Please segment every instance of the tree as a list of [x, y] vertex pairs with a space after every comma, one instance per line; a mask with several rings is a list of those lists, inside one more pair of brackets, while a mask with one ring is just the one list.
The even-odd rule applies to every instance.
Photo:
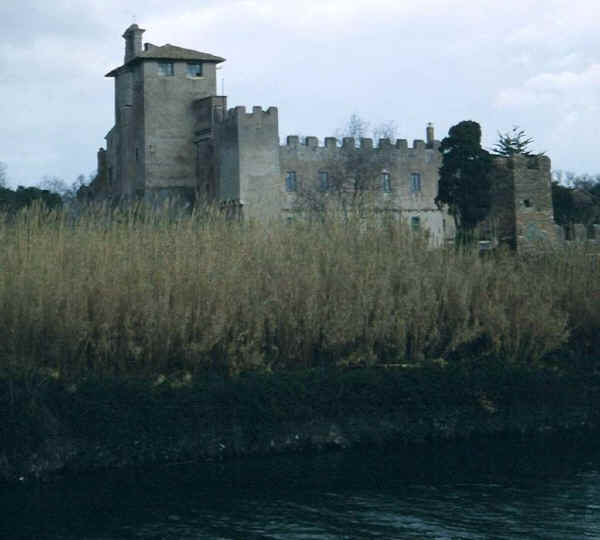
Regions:
[[93, 174], [90, 175], [87, 181], [84, 174], [80, 174], [70, 186], [61, 178], [54, 176], [44, 176], [41, 182], [38, 183], [38, 187], [43, 190], [59, 195], [64, 203], [71, 204], [77, 200], [77, 194], [80, 188], [85, 185], [93, 179]]
[[[384, 144], [374, 148], [360, 144], [360, 138], [379, 138], [390, 139], [395, 137], [396, 125], [392, 122], [384, 123], [371, 130], [369, 123], [356, 114], [352, 114], [345, 127], [336, 131], [336, 136], [339, 145], [331, 155], [321, 166], [319, 177], [298, 184], [294, 204], [295, 210], [312, 212], [322, 215], [331, 205], [345, 212], [350, 209], [362, 211], [367, 207], [374, 193], [382, 189], [382, 172], [391, 166], [392, 154], [392, 146]], [[354, 137], [354, 144], [343, 143], [345, 138]]]
[[493, 149], [496, 154], [508, 157], [515, 155], [523, 155], [528, 156], [541, 155], [544, 153], [538, 154], [534, 154], [529, 151], [529, 147], [533, 141], [533, 138], [527, 137], [525, 131], [519, 128], [519, 126], [514, 126], [510, 132], [503, 133], [499, 131], [498, 136], [499, 138]]
[[450, 128], [448, 137], [444, 138], [441, 143], [440, 150], [443, 156], [443, 163], [440, 172], [438, 191], [435, 201], [439, 209], [446, 205], [455, 222], [459, 242], [468, 242], [472, 240], [473, 230], [488, 214], [491, 206], [490, 185], [490, 173], [492, 162], [491, 155], [481, 147], [481, 129], [479, 123], [472, 121], [463, 121]]
[[5, 163], [1, 162], [0, 163], [0, 188], [6, 188], [7, 182], [7, 167]]
[[576, 223], [590, 225], [594, 223], [600, 223], [600, 175], [593, 176], [588, 174], [578, 175], [570, 171], [564, 172], [560, 170], [553, 172], [552, 193], [554, 216], [556, 222], [561, 225], [570, 225]]

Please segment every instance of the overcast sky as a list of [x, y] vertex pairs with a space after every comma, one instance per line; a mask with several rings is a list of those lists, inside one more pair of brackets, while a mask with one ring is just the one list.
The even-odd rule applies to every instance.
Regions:
[[124, 48], [123, 31], [134, 21], [147, 30], [143, 39], [158, 45], [169, 43], [226, 57], [219, 74], [219, 94], [223, 80], [229, 106], [278, 106], [281, 136], [294, 134], [330, 136], [355, 112], [373, 125], [394, 120], [399, 138], [424, 138], [426, 122], [434, 122], [437, 139], [446, 135], [450, 126], [464, 119], [481, 123], [486, 147], [494, 145], [498, 130], [507, 131], [519, 124], [535, 141], [534, 150], [547, 152], [555, 169], [599, 174], [600, 108], [600, 2], [596, 0], [504, 0], [500, 1], [464, 0], [186, 0], [101, 0], [1, 0], [0, 5], [0, 160], [7, 164], [10, 185], [34, 185], [45, 176], [58, 176], [71, 183], [79, 173], [90, 174], [96, 167], [96, 152], [113, 123], [113, 79], [103, 78], [109, 70], [122, 64]]

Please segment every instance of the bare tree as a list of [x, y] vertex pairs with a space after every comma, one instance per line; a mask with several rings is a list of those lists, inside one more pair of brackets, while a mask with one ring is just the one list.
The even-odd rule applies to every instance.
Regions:
[[0, 162], [0, 188], [5, 188], [7, 185], [7, 167], [5, 163], [4, 162]]
[[81, 187], [86, 185], [93, 179], [93, 175], [90, 175], [87, 180], [84, 174], [79, 174], [75, 181], [69, 185], [61, 178], [54, 176], [44, 176], [42, 180], [38, 183], [38, 187], [41, 189], [47, 190], [60, 196], [64, 203], [71, 203], [76, 200], [78, 191]]
[[[342, 210], [345, 214], [351, 209], [362, 212], [372, 207], [376, 193], [386, 189], [384, 176], [392, 163], [392, 147], [390, 139], [395, 138], [396, 126], [394, 122], [382, 124], [371, 130], [369, 123], [356, 114], [352, 114], [345, 128], [335, 131], [339, 146], [322, 165], [323, 170], [316, 182], [304, 182], [297, 186], [295, 209], [301, 211], [307, 211], [321, 214], [331, 209]], [[375, 147], [369, 135], [382, 138], [382, 144]]]

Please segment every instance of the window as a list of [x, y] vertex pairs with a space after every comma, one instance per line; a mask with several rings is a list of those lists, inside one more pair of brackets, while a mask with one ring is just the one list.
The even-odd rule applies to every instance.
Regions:
[[192, 77], [202, 77], [203, 73], [203, 67], [202, 63], [197, 62], [191, 63], [191, 62], [187, 64], [187, 74]]
[[419, 231], [420, 229], [420, 217], [418, 216], [415, 216], [411, 217], [411, 229], [414, 231]]
[[329, 181], [328, 172], [324, 171], [319, 171], [318, 175], [319, 181], [319, 189], [322, 191], [327, 191], [329, 188]]
[[297, 185], [296, 172], [294, 171], [288, 171], [286, 174], [286, 180], [285, 178], [286, 186], [286, 191], [291, 192], [297, 191]]
[[411, 173], [410, 188], [412, 193], [417, 193], [421, 192], [421, 175], [422, 174], [414, 172], [416, 173]]
[[383, 191], [386, 192], [390, 192], [392, 191], [391, 186], [391, 177], [389, 172], [385, 171], [383, 171], [381, 177], [381, 186]]
[[174, 76], [174, 66], [173, 62], [169, 62], [161, 61], [162, 62], [158, 62], [158, 71], [159, 75], [166, 76]]
[[532, 206], [531, 203], [532, 202], [528, 199], [527, 199], [523, 200], [523, 202], [524, 206], [528, 208]]

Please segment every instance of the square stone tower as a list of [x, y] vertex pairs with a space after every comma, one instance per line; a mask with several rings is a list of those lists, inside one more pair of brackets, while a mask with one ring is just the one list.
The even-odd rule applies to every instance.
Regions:
[[159, 194], [165, 190], [173, 191], [192, 192], [196, 189], [196, 164], [193, 138], [194, 124], [193, 104], [196, 100], [216, 95], [216, 66], [225, 59], [210, 54], [171, 45], [155, 46], [147, 42], [142, 48], [142, 35], [145, 30], [133, 24], [122, 34], [125, 41], [125, 56], [123, 65], [111, 71], [105, 76], [115, 78], [115, 125], [107, 135], [106, 170], [108, 191], [118, 197], [146, 196], [150, 194]]

